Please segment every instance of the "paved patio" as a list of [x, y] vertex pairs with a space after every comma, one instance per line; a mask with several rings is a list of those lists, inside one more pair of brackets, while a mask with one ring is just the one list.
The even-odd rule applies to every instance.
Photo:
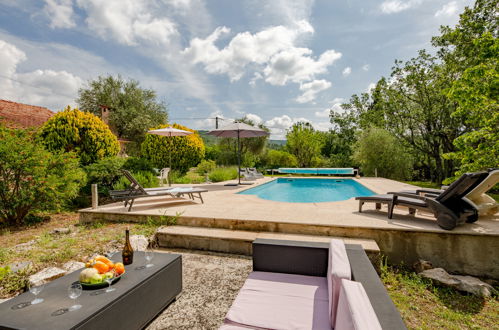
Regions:
[[[177, 226], [187, 226], [182, 228], [171, 228], [170, 234], [185, 232], [184, 228], [200, 233], [195, 235], [185, 235], [183, 241], [187, 243], [204, 235], [204, 241], [216, 239], [230, 245], [234, 236], [228, 231], [237, 231], [237, 236], [244, 236], [244, 232], [275, 233], [368, 239], [374, 240], [383, 254], [389, 257], [390, 262], [411, 264], [419, 259], [425, 259], [452, 272], [499, 278], [499, 214], [486, 218], [480, 218], [476, 223], [460, 225], [450, 232], [440, 228], [431, 214], [417, 212], [415, 216], [408, 214], [407, 208], [396, 208], [393, 219], [388, 219], [386, 209], [376, 210], [373, 203], [365, 204], [362, 213], [358, 213], [358, 202], [353, 198], [345, 201], [316, 203], [289, 203], [265, 200], [253, 195], [241, 195], [236, 193], [274, 179], [267, 177], [250, 186], [226, 186], [219, 184], [193, 185], [210, 190], [203, 194], [204, 204], [183, 198], [162, 197], [138, 199], [135, 203], [132, 211], [128, 212], [122, 203], [114, 203], [91, 209], [80, 210], [80, 221], [146, 221], [149, 217], [173, 216], [178, 215]], [[385, 193], [391, 191], [414, 190], [418, 187], [383, 178], [361, 178], [356, 180], [376, 193]], [[219, 251], [230, 252], [229, 249]], [[217, 232], [213, 229], [223, 229]], [[214, 246], [210, 243], [205, 246]]]
[[[131, 213], [120, 202], [101, 206], [97, 209], [84, 209], [83, 212], [107, 213], [137, 215], [164, 215], [173, 216], [180, 213], [182, 218], [191, 218], [224, 219], [250, 221], [264, 221], [348, 227], [360, 227], [401, 230], [408, 230], [438, 232], [447, 232], [438, 227], [433, 217], [428, 214], [417, 212], [416, 217], [408, 215], [407, 208], [396, 209], [393, 219], [388, 219], [385, 207], [380, 211], [375, 211], [373, 203], [365, 204], [362, 213], [358, 213], [358, 202], [353, 198], [344, 201], [315, 203], [292, 203], [264, 200], [254, 195], [242, 195], [236, 193], [273, 180], [268, 177], [259, 180], [255, 185], [247, 186], [225, 186], [221, 183], [204, 185], [193, 185], [210, 190], [203, 194], [204, 204], [183, 199], [173, 199], [169, 197], [162, 197], [138, 199], [135, 203]], [[414, 190], [418, 187], [383, 178], [360, 178], [355, 180], [376, 193], [385, 193], [391, 191]], [[453, 233], [482, 234], [499, 235], [499, 214], [494, 217], [481, 219], [477, 223], [462, 225], [452, 231]]]

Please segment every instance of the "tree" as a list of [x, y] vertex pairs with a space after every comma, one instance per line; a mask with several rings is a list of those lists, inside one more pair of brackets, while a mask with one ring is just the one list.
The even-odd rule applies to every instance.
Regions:
[[[170, 167], [170, 158], [172, 169], [178, 170], [182, 173], [186, 173], [190, 167], [196, 166], [204, 157], [205, 153], [205, 147], [202, 139], [196, 131], [178, 124], [172, 124], [174, 128], [193, 132], [193, 134], [187, 136], [167, 137], [152, 134], [148, 134], [141, 146], [143, 156], [158, 168]], [[163, 125], [150, 129], [158, 129], [167, 127], [169, 125]]]
[[298, 122], [293, 125], [287, 132], [286, 137], [287, 142], [286, 147], [287, 150], [296, 157], [299, 167], [308, 167], [316, 165], [320, 157], [320, 153], [323, 142], [321, 135], [316, 131], [310, 123]]
[[44, 145], [51, 151], [75, 152], [78, 156], [82, 165], [87, 165], [103, 158], [117, 155], [120, 149], [118, 141], [116, 137], [105, 123], [97, 117], [90, 113], [72, 109], [68, 106], [65, 110], [58, 113], [49, 119], [41, 128], [40, 135], [43, 140]]
[[360, 164], [362, 171], [367, 175], [373, 176], [376, 172], [378, 176], [394, 179], [406, 179], [410, 178], [412, 167], [412, 161], [411, 157], [404, 149], [396, 138], [387, 131], [383, 129], [373, 127], [362, 131], [355, 145], [354, 150], [353, 159]]
[[52, 153], [46, 150], [33, 133], [22, 130], [11, 130], [0, 126], [0, 224], [21, 225], [27, 216], [39, 211], [56, 209], [64, 205], [64, 203], [77, 196], [79, 189], [85, 182], [85, 173], [79, 168], [77, 156], [72, 153]]
[[497, 55], [499, 51], [499, 40], [486, 32], [482, 37], [474, 40], [475, 50], [482, 50], [477, 54], [481, 59], [481, 63], [466, 69], [460, 79], [455, 82], [449, 92], [450, 98], [456, 101], [459, 105], [453, 116], [466, 116], [466, 123], [474, 129], [454, 139], [454, 144], [457, 148], [456, 152], [446, 155], [452, 159], [460, 160], [460, 167], [456, 174], [461, 176], [464, 172], [481, 170], [499, 166], [499, 71], [499, 61]]
[[116, 77], [110, 76], [104, 77], [100, 76], [95, 80], [89, 82], [87, 88], [83, 88], [79, 90], [79, 98], [76, 100], [81, 110], [90, 112], [102, 118], [102, 110], [108, 111], [109, 120], [109, 124], [116, 133], [119, 138], [124, 138], [136, 142], [142, 142], [148, 129], [162, 124], [166, 124], [167, 120], [167, 112], [166, 107], [163, 103], [156, 101], [156, 94], [153, 90], [140, 88], [138, 81], [133, 80], [125, 81], [120, 76]]

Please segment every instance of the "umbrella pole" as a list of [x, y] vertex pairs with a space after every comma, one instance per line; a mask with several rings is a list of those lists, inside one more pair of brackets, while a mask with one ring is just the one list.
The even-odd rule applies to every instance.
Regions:
[[[171, 186], [171, 182], [170, 177], [171, 179], [170, 173], [172, 172], [171, 161], [171, 151], [170, 149], [169, 156], [169, 168], [170, 168], [168, 172], [168, 182], [170, 188]], [[170, 138], [169, 143], [170, 141], [171, 143], [171, 132], [170, 134]], [[170, 143], [170, 147], [172, 144]]]
[[238, 182], [239, 186], [241, 184], [240, 177], [240, 168], [241, 170], [240, 161], [240, 134], [238, 129], [237, 141], [238, 153]]

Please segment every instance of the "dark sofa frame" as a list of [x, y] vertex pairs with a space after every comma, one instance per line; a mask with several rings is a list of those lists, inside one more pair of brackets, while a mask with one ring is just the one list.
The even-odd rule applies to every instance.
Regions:
[[[329, 243], [275, 240], [265, 239], [256, 239], [253, 243], [253, 271], [271, 272], [326, 277], [328, 266]], [[362, 283], [380, 323], [383, 330], [394, 329], [407, 329], [399, 312], [393, 303], [379, 277], [367, 256], [361, 245], [351, 244], [346, 244], [346, 249], [352, 272], [352, 280]]]

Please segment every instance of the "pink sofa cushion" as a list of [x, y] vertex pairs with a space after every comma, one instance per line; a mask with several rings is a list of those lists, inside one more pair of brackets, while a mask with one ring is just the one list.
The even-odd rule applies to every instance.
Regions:
[[369, 299], [361, 283], [343, 279], [341, 282], [341, 286], [336, 319], [335, 330], [351, 330], [355, 329], [378, 330], [382, 329], [380, 324]]
[[342, 279], [351, 279], [351, 270], [345, 246], [343, 241], [338, 239], [332, 239], [329, 248], [329, 253], [327, 277], [328, 289], [329, 311], [328, 315], [329, 315], [331, 326], [334, 327], [336, 318], [338, 300], [340, 292]]
[[252, 272], [248, 277], [226, 316], [226, 320], [244, 326], [268, 329], [331, 329], [329, 318], [327, 282], [325, 278], [321, 277], [287, 274], [264, 272]]

